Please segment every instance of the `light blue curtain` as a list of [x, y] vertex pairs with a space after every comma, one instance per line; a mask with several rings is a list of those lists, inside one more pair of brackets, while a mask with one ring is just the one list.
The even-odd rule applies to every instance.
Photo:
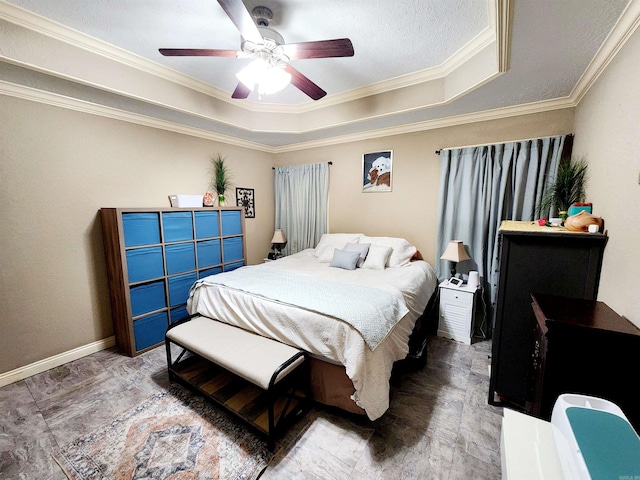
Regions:
[[[463, 240], [472, 261], [464, 262], [480, 273], [484, 296], [489, 303], [489, 319], [496, 301], [499, 264], [498, 228], [503, 220], [534, 220], [536, 210], [551, 179], [555, 177], [568, 135], [468, 148], [443, 150], [440, 155], [441, 172], [436, 252], [436, 271], [440, 280], [447, 278], [450, 270], [450, 263], [440, 258], [450, 240]], [[466, 270], [458, 267], [459, 272]]]
[[328, 163], [277, 167], [275, 171], [275, 227], [283, 230], [287, 238], [287, 243], [282, 252], [286, 255], [296, 253], [307, 248], [315, 247], [321, 237], [327, 230], [327, 213], [329, 178], [329, 167]]

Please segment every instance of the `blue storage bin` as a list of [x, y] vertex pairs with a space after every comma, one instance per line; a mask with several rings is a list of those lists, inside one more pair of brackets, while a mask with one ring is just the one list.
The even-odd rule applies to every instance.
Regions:
[[241, 222], [241, 212], [238, 210], [231, 211], [221, 211], [222, 227], [222, 236], [238, 235], [242, 233]]
[[592, 213], [592, 205], [590, 202], [589, 204], [579, 205], [571, 205], [568, 210], [568, 216], [576, 215], [582, 211], [585, 211], [590, 214]]
[[132, 316], [136, 317], [153, 311], [161, 309], [166, 307], [164, 281], [158, 281], [150, 283], [135, 286], [130, 288], [130, 295]]
[[165, 248], [166, 263], [167, 269], [167, 274], [173, 274], [191, 270], [195, 270], [195, 259], [194, 244], [190, 242], [186, 243], [167, 245]]
[[197, 250], [198, 268], [208, 267], [222, 263], [220, 247], [220, 240], [216, 240], [197, 242]]
[[168, 316], [166, 311], [165, 311], [135, 320], [133, 324], [135, 344], [136, 351], [139, 351], [157, 344], [164, 341], [164, 336], [168, 326]]
[[123, 213], [122, 218], [124, 234], [125, 247], [130, 247], [155, 244], [160, 243], [160, 230], [159, 217], [157, 213]]
[[213, 211], [209, 212], [205, 211], [197, 211], [195, 214], [195, 218], [196, 238], [199, 239], [215, 237], [219, 236], [219, 223], [218, 211]]
[[151, 247], [128, 250], [126, 254], [128, 273], [128, 279], [129, 283], [138, 282], [158, 278], [163, 276], [164, 272], [162, 252], [162, 247]]
[[162, 214], [164, 241], [166, 243], [193, 239], [193, 222], [191, 212], [166, 212]]
[[223, 247], [224, 263], [232, 262], [238, 260], [243, 259], [243, 241], [242, 237], [235, 237], [231, 238], [223, 238]]
[[244, 262], [242, 261], [240, 262], [236, 262], [224, 265], [224, 270], [227, 271], [231, 271], [241, 267], [244, 266]]
[[190, 288], [196, 280], [196, 272], [187, 274], [175, 276], [168, 279], [169, 293], [169, 301], [170, 307], [175, 307], [186, 303], [189, 293]]
[[170, 314], [170, 318], [171, 324], [175, 323], [175, 322], [185, 318], [189, 316], [188, 311], [187, 313], [186, 305], [184, 305], [179, 307], [171, 309]]
[[198, 278], [202, 279], [208, 276], [217, 274], [222, 272], [222, 267], [217, 267], [213, 268], [202, 270], [198, 272]]

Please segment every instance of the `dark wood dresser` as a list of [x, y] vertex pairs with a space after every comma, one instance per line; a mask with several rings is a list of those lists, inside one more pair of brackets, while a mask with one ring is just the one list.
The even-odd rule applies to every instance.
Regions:
[[522, 410], [528, 399], [530, 367], [534, 317], [531, 307], [531, 293], [545, 293], [592, 300], [597, 298], [601, 267], [607, 236], [600, 233], [569, 232], [562, 228], [541, 227], [532, 222], [504, 221], [499, 231], [500, 251], [499, 277], [492, 345], [492, 357], [489, 402], [495, 405], [503, 405]]
[[602, 302], [535, 293], [531, 295], [533, 311], [535, 315], [533, 353], [531, 357], [530, 398], [525, 410], [532, 415], [549, 420], [556, 398], [563, 393], [574, 393], [590, 395], [610, 400], [621, 408], [636, 430], [640, 431], [640, 402], [636, 394], [638, 374], [640, 370], [640, 329]]

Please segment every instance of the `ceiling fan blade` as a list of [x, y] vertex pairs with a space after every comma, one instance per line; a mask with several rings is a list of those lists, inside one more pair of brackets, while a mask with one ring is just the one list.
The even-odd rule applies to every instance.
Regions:
[[162, 48], [158, 50], [162, 55], [167, 56], [207, 56], [230, 57], [237, 57], [237, 50], [202, 49], [189, 49], [167, 48]]
[[241, 82], [239, 82], [237, 86], [232, 95], [232, 98], [237, 99], [246, 99], [250, 93], [252, 91]]
[[297, 70], [290, 65], [285, 65], [284, 70], [291, 74], [291, 84], [300, 90], [314, 100], [318, 100], [326, 95], [326, 92]]
[[306, 42], [282, 45], [281, 47], [286, 55], [292, 60], [318, 58], [343, 57], [349, 57], [354, 55], [354, 49], [351, 41], [347, 38], [330, 40]]
[[218, 2], [224, 10], [241, 34], [243, 38], [257, 44], [262, 44], [265, 42], [256, 25], [253, 18], [241, 0], [218, 0]]

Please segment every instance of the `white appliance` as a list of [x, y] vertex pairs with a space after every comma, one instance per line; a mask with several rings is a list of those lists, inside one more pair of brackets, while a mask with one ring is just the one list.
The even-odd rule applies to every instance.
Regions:
[[559, 396], [554, 406], [550, 422], [519, 413], [505, 408], [501, 436], [501, 462], [503, 479], [522, 480], [595, 480], [605, 478], [640, 478], [640, 438], [620, 408], [612, 402], [595, 397], [573, 394], [564, 394]]

